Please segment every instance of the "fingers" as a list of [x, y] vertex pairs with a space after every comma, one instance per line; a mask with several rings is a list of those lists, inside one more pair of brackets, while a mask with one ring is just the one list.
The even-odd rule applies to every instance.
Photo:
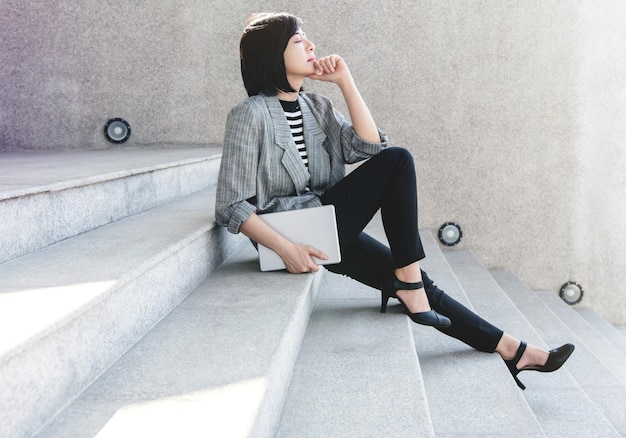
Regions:
[[305, 261], [304, 263], [298, 264], [286, 264], [286, 267], [289, 272], [295, 274], [315, 272], [319, 272], [319, 266], [316, 264], [309, 258], [309, 261]]
[[325, 74], [330, 74], [335, 72], [338, 63], [342, 60], [340, 56], [333, 54], [334, 55], [329, 55], [321, 58], [316, 61], [314, 65], [316, 69], [316, 74], [320, 75]]
[[308, 252], [310, 256], [315, 257], [321, 260], [328, 260], [328, 256], [324, 253], [323, 252], [312, 247], [308, 247]]
[[312, 257], [322, 260], [327, 260], [328, 256], [324, 253], [312, 247], [304, 245], [296, 245], [298, 255], [288, 260], [283, 259], [288, 271], [292, 273], [299, 273], [318, 272], [320, 267], [315, 262]]
[[301, 271], [302, 273], [311, 272], [319, 272], [319, 266], [315, 262], [312, 257], [315, 257], [321, 260], [327, 260], [328, 256], [322, 252], [312, 247], [308, 246], [304, 246], [303, 248], [305, 252], [304, 259], [304, 266]]
[[321, 81], [331, 82], [339, 84], [352, 76], [344, 60], [338, 55], [328, 55], [317, 60], [314, 64], [316, 72], [307, 77], [311, 79]]

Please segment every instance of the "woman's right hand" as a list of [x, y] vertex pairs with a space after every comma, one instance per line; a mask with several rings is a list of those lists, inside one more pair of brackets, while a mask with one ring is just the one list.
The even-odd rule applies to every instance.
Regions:
[[320, 269], [312, 258], [315, 257], [321, 260], [327, 260], [328, 256], [322, 252], [310, 246], [299, 244], [295, 244], [278, 233], [270, 227], [256, 214], [252, 214], [240, 227], [240, 231], [249, 238], [273, 250], [280, 256], [289, 272], [296, 273], [316, 272]]
[[319, 267], [311, 257], [315, 257], [321, 260], [327, 260], [328, 256], [322, 252], [310, 246], [288, 242], [285, 246], [278, 251], [279, 256], [281, 257], [287, 269], [291, 273], [302, 273], [315, 272], [319, 271]]

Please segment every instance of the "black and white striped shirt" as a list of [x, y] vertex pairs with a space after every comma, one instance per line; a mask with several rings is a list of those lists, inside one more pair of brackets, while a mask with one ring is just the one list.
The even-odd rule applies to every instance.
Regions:
[[308, 168], [308, 158], [304, 140], [303, 127], [303, 120], [302, 113], [299, 106], [298, 101], [292, 101], [294, 102], [279, 100], [282, 106], [291, 130], [291, 132], [300, 155], [306, 167]]

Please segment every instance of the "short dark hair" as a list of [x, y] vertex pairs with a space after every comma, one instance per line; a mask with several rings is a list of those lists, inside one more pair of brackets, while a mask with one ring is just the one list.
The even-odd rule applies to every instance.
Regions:
[[250, 17], [240, 39], [240, 53], [241, 71], [244, 85], [249, 96], [260, 94], [275, 95], [281, 91], [294, 92], [287, 79], [283, 54], [289, 40], [299, 29], [301, 25], [301, 20], [293, 15], [285, 13], [259, 13]]

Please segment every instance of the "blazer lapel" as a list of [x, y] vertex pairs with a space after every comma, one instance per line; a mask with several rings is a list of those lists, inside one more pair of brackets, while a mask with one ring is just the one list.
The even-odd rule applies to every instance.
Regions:
[[[266, 101], [272, 121], [274, 130], [275, 144], [283, 150], [283, 155], [281, 160], [285, 168], [292, 180], [299, 194], [304, 191], [309, 181], [309, 173], [300, 156], [294, 141], [283, 109], [278, 99], [274, 96], [265, 96]], [[305, 133], [306, 131], [306, 121], [305, 124]], [[306, 141], [306, 133], [305, 135], [305, 143]]]
[[[330, 174], [330, 159], [328, 154], [323, 145], [327, 137], [321, 126], [320, 122], [316, 119], [303, 97], [299, 97], [300, 108], [303, 114], [304, 136], [309, 164], [309, 170], [311, 177], [311, 181], [313, 184], [318, 181], [327, 181]], [[316, 187], [311, 188], [315, 191]]]

